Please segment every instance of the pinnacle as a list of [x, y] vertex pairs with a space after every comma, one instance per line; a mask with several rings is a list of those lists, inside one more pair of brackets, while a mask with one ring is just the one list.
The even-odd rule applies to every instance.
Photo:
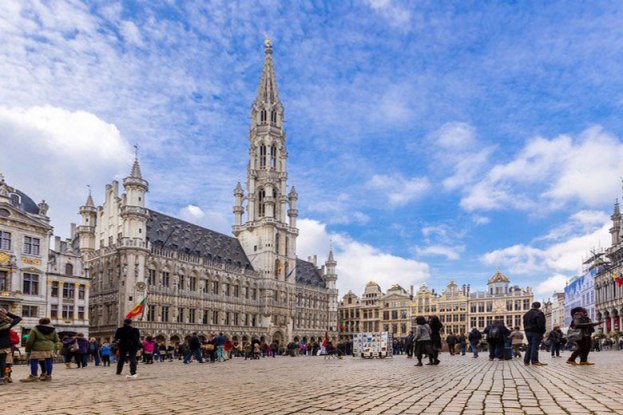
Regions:
[[139, 163], [138, 158], [135, 158], [130, 176], [130, 177], [134, 178], [138, 178], [141, 179], [142, 177], [141, 171]]

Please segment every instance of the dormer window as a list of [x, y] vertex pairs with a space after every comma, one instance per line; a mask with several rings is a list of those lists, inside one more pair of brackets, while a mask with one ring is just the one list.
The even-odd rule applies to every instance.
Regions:
[[12, 203], [15, 206], [20, 206], [21, 204], [21, 197], [20, 195], [15, 193], [11, 193], [10, 196]]

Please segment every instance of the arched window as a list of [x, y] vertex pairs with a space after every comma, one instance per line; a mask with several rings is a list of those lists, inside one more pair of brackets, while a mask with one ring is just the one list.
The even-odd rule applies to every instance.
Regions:
[[263, 144], [261, 144], [259, 149], [260, 153], [260, 168], [262, 169], [266, 167], [266, 146]]
[[261, 124], [262, 124], [266, 123], [267, 119], [267, 114], [266, 110], [261, 110], [260, 115], [260, 120]]
[[260, 189], [258, 192], [258, 217], [263, 217], [265, 213], [265, 207], [264, 203], [265, 199], [265, 193], [264, 189]]
[[276, 167], [276, 162], [277, 150], [275, 145], [274, 144], [271, 146], [270, 153], [270, 167], [271, 169], [275, 169]]
[[275, 237], [275, 251], [278, 255], [280, 252], [280, 235], [278, 232]]
[[274, 109], [271, 113], [271, 122], [272, 124], [276, 124], [277, 122], [277, 114], [275, 110]]
[[73, 276], [73, 265], [71, 263], [67, 263], [65, 266], [65, 275], [68, 276]]

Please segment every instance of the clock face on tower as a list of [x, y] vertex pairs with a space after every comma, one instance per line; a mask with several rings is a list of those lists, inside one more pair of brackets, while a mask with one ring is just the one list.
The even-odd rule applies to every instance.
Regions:
[[146, 285], [144, 282], [138, 282], [136, 285], [137, 289], [141, 291], [143, 291], [145, 289]]

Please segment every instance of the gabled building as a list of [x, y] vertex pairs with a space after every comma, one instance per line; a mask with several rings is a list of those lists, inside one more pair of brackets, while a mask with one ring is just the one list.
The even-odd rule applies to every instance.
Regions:
[[28, 195], [6, 183], [4, 176], [0, 173], [0, 306], [14, 313], [23, 317], [22, 323], [16, 328], [22, 336], [27, 334], [38, 322], [39, 318], [47, 316], [46, 304], [47, 296], [46, 273], [48, 265], [48, 254], [49, 242], [53, 229], [47, 214], [49, 207], [45, 201], [36, 204]]

